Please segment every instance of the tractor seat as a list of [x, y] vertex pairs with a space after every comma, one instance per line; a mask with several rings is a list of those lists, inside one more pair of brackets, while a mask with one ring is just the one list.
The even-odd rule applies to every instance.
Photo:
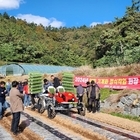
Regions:
[[50, 86], [48, 87], [48, 91], [50, 95], [51, 96], [52, 96], [56, 93], [56, 89], [52, 86]]
[[66, 91], [65, 90], [63, 86], [58, 86], [57, 89], [58, 93], [62, 93]]

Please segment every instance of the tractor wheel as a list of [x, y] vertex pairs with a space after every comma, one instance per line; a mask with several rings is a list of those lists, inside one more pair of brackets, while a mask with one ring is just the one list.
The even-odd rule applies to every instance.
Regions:
[[51, 103], [50, 102], [47, 108], [48, 116], [48, 118], [53, 119], [56, 115], [55, 109], [53, 104]]
[[43, 112], [44, 114], [45, 109], [43, 105], [43, 103], [41, 99], [39, 99], [38, 102], [38, 112], [42, 114]]
[[77, 108], [78, 112], [78, 114], [83, 115], [81, 116], [85, 116], [86, 110], [85, 105], [82, 103], [81, 102], [78, 106], [78, 110]]

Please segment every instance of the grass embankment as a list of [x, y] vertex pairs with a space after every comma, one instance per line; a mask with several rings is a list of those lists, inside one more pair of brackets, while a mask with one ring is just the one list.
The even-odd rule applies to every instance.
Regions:
[[113, 112], [109, 114], [112, 114], [110, 115], [116, 116], [127, 119], [135, 121], [140, 122], [140, 117], [129, 115], [122, 114], [120, 113]]

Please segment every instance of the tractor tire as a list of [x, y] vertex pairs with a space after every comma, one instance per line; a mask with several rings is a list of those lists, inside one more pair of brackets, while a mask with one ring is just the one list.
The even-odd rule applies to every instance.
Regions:
[[38, 112], [42, 114], [43, 112], [44, 114], [45, 108], [44, 107], [41, 99], [39, 99], [38, 102]]
[[48, 118], [53, 119], [56, 115], [55, 109], [53, 104], [51, 103], [49, 103], [47, 108]]
[[85, 116], [86, 112], [86, 108], [84, 104], [83, 103], [79, 103], [81, 104], [77, 105], [81, 107], [76, 110], [78, 110], [78, 114], [83, 115], [81, 116]]

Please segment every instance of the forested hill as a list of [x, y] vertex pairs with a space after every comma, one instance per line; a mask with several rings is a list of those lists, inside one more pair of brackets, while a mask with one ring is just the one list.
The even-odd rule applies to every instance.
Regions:
[[0, 58], [2, 61], [11, 62], [36, 63], [44, 64], [61, 65], [78, 66], [91, 64], [94, 67], [101, 66], [114, 66], [131, 64], [140, 62], [140, 8], [140, 0], [133, 0], [132, 6], [127, 8], [125, 15], [121, 18], [117, 19], [112, 23], [102, 25], [98, 25], [90, 28], [85, 26], [68, 28], [64, 27], [60, 28], [46, 27], [32, 23], [28, 23], [20, 19], [17, 19], [13, 16], [9, 16], [6, 12], [0, 14]]

